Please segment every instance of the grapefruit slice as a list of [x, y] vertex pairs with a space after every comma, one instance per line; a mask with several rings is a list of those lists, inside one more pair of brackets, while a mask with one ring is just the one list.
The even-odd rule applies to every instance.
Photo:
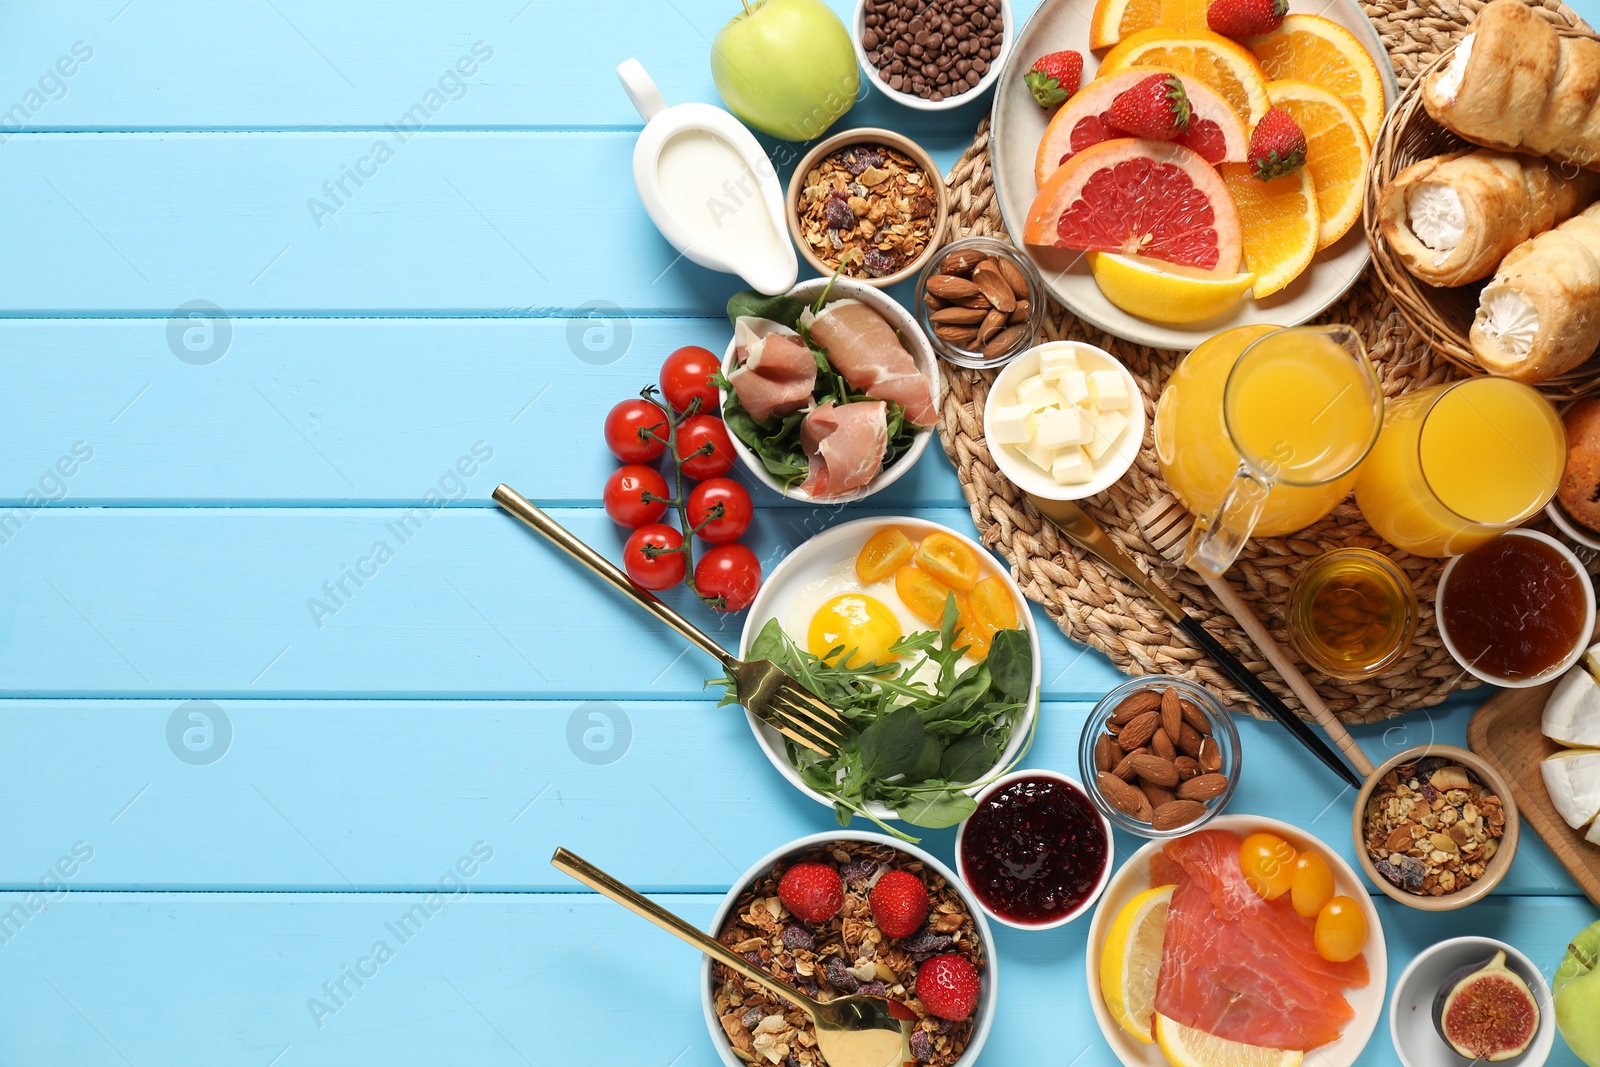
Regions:
[[[1238, 213], [1219, 175], [1199, 154], [1178, 144], [1121, 137], [1095, 144], [1075, 154], [1049, 177], [1032, 204], [1024, 230], [1025, 243], [1048, 253], [1055, 250], [1098, 251], [1140, 256], [1220, 276], [1237, 275], [1242, 251]], [[1061, 258], [1046, 254], [1046, 263]]]
[[1270, 106], [1266, 89], [1266, 78], [1255, 56], [1234, 41], [1204, 29], [1181, 32], [1158, 27], [1137, 33], [1123, 40], [1104, 57], [1099, 68], [1099, 75], [1132, 67], [1157, 67], [1174, 70], [1188, 78], [1200, 81], [1217, 92], [1253, 127]]
[[1110, 46], [1135, 33], [1158, 26], [1181, 31], [1206, 29], [1208, 0], [1097, 0], [1091, 17], [1090, 34], [1090, 48], [1097, 51]]
[[1128, 136], [1108, 124], [1108, 112], [1114, 98], [1155, 72], [1179, 76], [1192, 108], [1189, 129], [1174, 142], [1197, 151], [1209, 164], [1245, 161], [1249, 134], [1242, 118], [1218, 93], [1194, 79], [1181, 77], [1177, 71], [1143, 66], [1106, 75], [1090, 82], [1055, 113], [1039, 145], [1036, 157], [1035, 181], [1042, 186], [1052, 172], [1070, 156], [1098, 142]]

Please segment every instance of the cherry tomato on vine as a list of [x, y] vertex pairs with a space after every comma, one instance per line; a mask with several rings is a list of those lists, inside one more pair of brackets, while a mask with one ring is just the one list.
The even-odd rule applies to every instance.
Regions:
[[1245, 878], [1250, 887], [1267, 900], [1275, 900], [1291, 889], [1297, 852], [1291, 844], [1279, 836], [1265, 832], [1248, 835], [1240, 846], [1240, 863]]
[[[688, 418], [679, 426], [677, 433], [678, 454], [683, 457], [681, 468], [684, 475], [698, 481], [725, 475], [734, 465], [734, 453], [730, 438], [721, 419], [711, 415], [696, 415]], [[715, 450], [707, 455], [695, 455], [708, 442]]]
[[1319, 955], [1331, 962], [1347, 962], [1362, 952], [1368, 937], [1367, 921], [1357, 902], [1348, 896], [1335, 896], [1326, 904], [1318, 915], [1314, 931], [1314, 942]]
[[663, 524], [652, 524], [637, 529], [628, 539], [623, 550], [625, 570], [634, 583], [646, 589], [658, 591], [674, 587], [682, 582], [686, 573], [686, 555], [682, 552], [683, 538], [679, 530]]
[[[604, 508], [613, 521], [625, 527], [636, 528], [658, 522], [665, 512], [670, 494], [665, 478], [654, 468], [638, 464], [628, 464], [617, 469], [606, 481], [603, 494]], [[647, 501], [642, 498], [647, 493], [660, 499]]]
[[718, 413], [719, 397], [718, 389], [711, 377], [720, 370], [720, 361], [711, 351], [699, 346], [684, 346], [671, 353], [664, 362], [660, 375], [660, 386], [665, 399], [679, 412], [686, 412], [693, 397], [699, 397], [701, 402], [700, 411], [713, 414]]
[[752, 604], [761, 583], [760, 562], [753, 551], [741, 543], [734, 542], [713, 547], [702, 556], [695, 569], [695, 584], [703, 597], [722, 597], [725, 603], [719, 610], [730, 612], [743, 610]]
[[[738, 540], [750, 526], [753, 515], [752, 499], [744, 486], [731, 478], [717, 477], [700, 483], [690, 492], [685, 506], [691, 527], [696, 528], [699, 537], [709, 543], [722, 544]], [[717, 505], [721, 505], [721, 514], [712, 518], [712, 514]]]
[[657, 405], [641, 398], [634, 398], [619, 402], [607, 414], [604, 425], [604, 433], [607, 446], [616, 457], [626, 463], [649, 463], [658, 458], [665, 449], [665, 440], [668, 434], [668, 421], [664, 411]]
[[1291, 902], [1297, 914], [1308, 918], [1318, 915], [1333, 897], [1335, 889], [1332, 871], [1324, 859], [1314, 851], [1306, 850], [1299, 855], [1294, 863], [1291, 890]]

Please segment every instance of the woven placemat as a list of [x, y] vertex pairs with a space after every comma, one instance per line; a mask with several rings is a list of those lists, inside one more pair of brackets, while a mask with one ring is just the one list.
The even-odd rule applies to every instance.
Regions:
[[[982, 410], [994, 373], [962, 370], [946, 364], [939, 436], [957, 471], [983, 542], [1003, 554], [1029, 598], [1039, 603], [1070, 639], [1102, 651], [1126, 674], [1177, 674], [1214, 688], [1233, 707], [1261, 714], [1155, 607], [1124, 580], [1077, 551], [1043, 519], [994, 465], [982, 433]], [[1417, 637], [1407, 654], [1383, 675], [1355, 683], [1307, 673], [1328, 706], [1347, 722], [1374, 721], [1438, 703], [1454, 690], [1479, 684], [1453, 661], [1438, 636], [1432, 605], [1442, 561], [1411, 556], [1383, 545], [1348, 497], [1326, 519], [1288, 538], [1253, 538], [1227, 577], [1279, 640], [1287, 645], [1284, 617], [1288, 589], [1303, 562], [1331, 549], [1350, 546], [1382, 549], [1406, 571], [1422, 605]], [[1166, 562], [1145, 542], [1135, 519], [1165, 493], [1148, 425], [1140, 456], [1123, 481], [1083, 504], [1111, 536], [1145, 564], [1210, 631], [1293, 708], [1305, 710], [1199, 578]], [[1366, 342], [1387, 397], [1463, 376], [1450, 362], [1433, 355], [1368, 273], [1317, 322], [1352, 323]], [[1393, 0], [1384, 4], [1362, 4], [1389, 52], [1401, 88], [1463, 34], [1483, 5], [1479, 0], [1419, 5]], [[948, 179], [952, 198], [950, 239], [979, 234], [1005, 236], [990, 173], [988, 118]], [[1182, 354], [1130, 344], [1105, 334], [1052, 303], [1042, 339], [1072, 339], [1096, 344], [1120, 358], [1140, 381], [1152, 426], [1155, 401]], [[1583, 26], [1581, 19], [1557, 0], [1531, 5], [1557, 25]], [[1592, 553], [1584, 555], [1592, 573], [1596, 564]]]

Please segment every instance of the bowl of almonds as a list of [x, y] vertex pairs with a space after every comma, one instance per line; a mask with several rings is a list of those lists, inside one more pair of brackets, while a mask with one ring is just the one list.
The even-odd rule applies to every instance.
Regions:
[[962, 367], [984, 369], [1002, 366], [1034, 345], [1044, 318], [1047, 293], [1032, 260], [1008, 243], [989, 237], [970, 237], [948, 244], [927, 263], [918, 279], [915, 297], [916, 313], [938, 356]]
[[1092, 801], [1116, 827], [1145, 838], [1166, 839], [1193, 832], [1223, 810], [1234, 792], [1240, 764], [1240, 740], [1230, 715], [1216, 697], [1199, 684], [1179, 677], [1133, 678], [1110, 691], [1090, 712], [1079, 743], [1083, 781]]

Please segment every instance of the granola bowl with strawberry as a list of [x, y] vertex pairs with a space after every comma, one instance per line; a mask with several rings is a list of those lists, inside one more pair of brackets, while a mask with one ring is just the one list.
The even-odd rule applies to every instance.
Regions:
[[[878, 995], [903, 1008], [908, 1026], [908, 1060], [937, 1067], [966, 1067], [976, 1062], [992, 1025], [998, 985], [998, 969], [991, 932], [979, 905], [953, 871], [925, 851], [877, 833], [838, 831], [807, 836], [768, 854], [749, 869], [725, 898], [710, 927], [721, 941], [770, 973], [823, 1001], [850, 994]], [[764, 1063], [824, 1067], [808, 1016], [706, 957], [702, 969], [702, 1003], [715, 1048], [726, 1067]]]

